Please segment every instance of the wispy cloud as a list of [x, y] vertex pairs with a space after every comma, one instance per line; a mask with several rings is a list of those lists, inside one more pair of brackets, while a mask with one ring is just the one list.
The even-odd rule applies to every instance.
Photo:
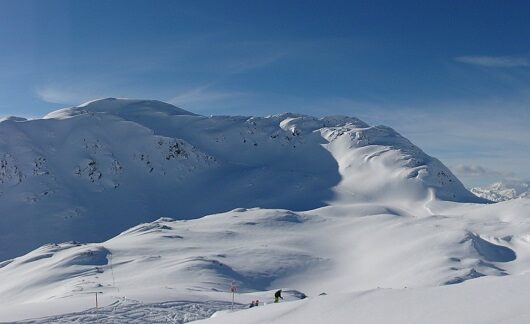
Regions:
[[90, 87], [86, 87], [82, 90], [72, 87], [53, 85], [43, 85], [36, 88], [35, 91], [36, 95], [42, 100], [49, 103], [69, 105], [75, 105], [95, 99], [105, 97], [103, 93], [96, 92]]
[[40, 99], [46, 102], [50, 103], [65, 104], [69, 104], [73, 101], [74, 97], [71, 93], [62, 91], [61, 90], [47, 87], [41, 87], [36, 89], [36, 93]]
[[138, 98], [159, 99], [165, 97], [158, 93], [151, 88], [143, 89], [131, 86], [130, 88], [123, 87], [119, 82], [100, 77], [96, 77], [89, 80], [84, 80], [74, 79], [66, 81], [44, 83], [34, 88], [34, 94], [40, 99], [48, 103], [64, 105], [78, 105], [90, 101], [98, 99], [111, 97], [124, 98]]
[[511, 172], [503, 172], [495, 170], [490, 169], [479, 165], [472, 165], [460, 164], [452, 167], [451, 166], [451, 170], [458, 176], [467, 177], [513, 177], [515, 173]]
[[243, 92], [212, 89], [212, 85], [205, 85], [183, 91], [167, 101], [172, 104], [179, 106], [201, 106], [210, 103], [215, 103], [216, 106], [220, 105], [224, 102], [239, 99], [250, 96], [250, 94]]
[[240, 59], [236, 62], [228, 65], [232, 73], [236, 74], [258, 69], [275, 63], [288, 55], [286, 52], [280, 52], [278, 53], [273, 53], [269, 55], [253, 57], [245, 59]]
[[527, 58], [521, 57], [514, 57], [504, 56], [500, 57], [490, 56], [462, 56], [454, 58], [457, 61], [463, 63], [481, 66], [488, 67], [494, 67], [498, 68], [507, 67], [530, 67], [530, 62]]

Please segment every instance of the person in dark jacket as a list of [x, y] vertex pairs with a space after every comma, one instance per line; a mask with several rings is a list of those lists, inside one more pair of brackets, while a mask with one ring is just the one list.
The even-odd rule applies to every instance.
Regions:
[[283, 297], [281, 295], [282, 291], [281, 289], [277, 291], [276, 292], [274, 296], [275, 297], [274, 302], [274, 303], [278, 303], [280, 298], [281, 299], [283, 300]]

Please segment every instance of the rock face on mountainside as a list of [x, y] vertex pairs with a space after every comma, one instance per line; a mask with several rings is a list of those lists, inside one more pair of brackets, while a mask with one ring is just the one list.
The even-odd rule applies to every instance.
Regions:
[[402, 201], [438, 198], [444, 200], [467, 202], [484, 202], [465, 189], [458, 179], [440, 162], [426, 154], [392, 129], [384, 126], [370, 126], [354, 117], [327, 117], [321, 118], [292, 114], [263, 117], [200, 116], [159, 101], [108, 98], [53, 112], [41, 119], [8, 118], [0, 121], [0, 260], [15, 256], [45, 243], [73, 240], [84, 241], [101, 241], [139, 223], [167, 216], [179, 219], [189, 219], [238, 207], [284, 208], [294, 210], [307, 210], [334, 203], [395, 200]]
[[483, 187], [475, 187], [471, 189], [471, 192], [478, 196], [492, 201], [499, 202], [513, 199], [524, 198], [530, 198], [530, 183], [523, 181], [502, 181], [504, 182], [499, 182]]

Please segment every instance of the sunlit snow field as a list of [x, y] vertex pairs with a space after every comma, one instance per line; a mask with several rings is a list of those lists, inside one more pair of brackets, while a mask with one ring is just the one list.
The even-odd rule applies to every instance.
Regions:
[[[48, 322], [177, 323], [213, 317], [205, 322], [223, 323], [525, 323], [530, 317], [526, 301], [530, 296], [530, 200], [519, 199], [493, 204], [470, 193], [441, 162], [430, 156], [387, 126], [371, 126], [353, 117], [316, 117], [288, 114], [266, 117], [199, 116], [160, 102], [110, 98], [55, 112], [39, 120], [6, 119], [0, 123], [0, 261], [0, 321]], [[284, 289], [284, 299], [278, 304], [272, 303], [275, 290]], [[249, 302], [259, 299], [261, 306], [247, 310]], [[231, 285], [237, 286], [233, 313]]]

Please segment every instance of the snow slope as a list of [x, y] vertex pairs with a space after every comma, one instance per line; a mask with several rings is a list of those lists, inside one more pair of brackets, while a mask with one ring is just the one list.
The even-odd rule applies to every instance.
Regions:
[[530, 198], [530, 183], [523, 181], [501, 181], [485, 187], [475, 187], [471, 189], [471, 192], [480, 197], [493, 201], [497, 202], [520, 198]]
[[240, 207], [284, 208], [291, 210], [308, 210], [332, 204], [384, 201], [406, 206], [411, 202], [436, 198], [464, 202], [484, 202], [465, 189], [458, 179], [439, 161], [429, 156], [389, 127], [370, 126], [354, 117], [328, 117], [320, 118], [291, 114], [262, 117], [199, 116], [159, 101], [108, 98], [53, 112], [42, 119], [30, 120], [9, 118], [0, 122], [0, 260], [5, 260], [27, 252], [45, 243], [75, 240], [85, 242], [106, 240], [132, 226], [166, 216], [182, 219], [191, 219]]
[[[273, 209], [241, 209], [188, 221], [176, 221], [165, 218], [133, 227], [113, 239], [97, 244], [64, 243], [46, 245], [28, 254], [0, 265], [0, 304], [5, 305], [0, 312], [0, 320], [39, 318], [55, 314], [75, 312], [60, 318], [94, 318], [89, 316], [94, 310], [78, 313], [94, 306], [94, 292], [101, 292], [100, 303], [107, 306], [126, 299], [152, 308], [169, 301], [214, 305], [207, 312], [218, 310], [215, 305], [231, 301], [228, 289], [233, 281], [238, 287], [236, 303], [245, 305], [255, 298], [270, 304], [275, 289], [297, 290], [309, 295], [309, 309], [317, 295], [326, 292], [333, 302], [318, 307], [337, 307], [340, 316], [361, 316], [375, 307], [359, 298], [366, 295], [369, 301], [387, 304], [404, 297], [402, 304], [412, 308], [417, 301], [430, 296], [433, 308], [441, 299], [450, 307], [457, 307], [460, 299], [451, 300], [453, 295], [492, 291], [500, 287], [509, 291], [519, 277], [524, 282], [530, 267], [530, 221], [527, 216], [530, 206], [530, 200], [517, 200], [491, 205], [465, 204], [435, 200], [426, 205], [418, 203], [403, 209], [377, 203], [330, 206], [303, 212]], [[484, 276], [500, 278], [494, 285], [469, 291], [465, 283]], [[415, 323], [424, 323], [429, 309], [416, 306], [418, 314]], [[126, 313], [127, 305], [122, 305], [114, 312], [108, 311], [107, 319]], [[504, 301], [507, 295], [489, 295], [486, 304]], [[293, 320], [303, 321], [306, 311], [293, 312]], [[275, 320], [276, 312], [267, 313], [264, 321]], [[290, 323], [289, 316], [278, 321]]]
[[375, 289], [367, 291], [316, 297], [294, 302], [255, 308], [241, 312], [237, 312], [198, 322], [202, 324], [263, 323], [287, 323], [294, 324], [317, 323], [371, 323], [375, 324], [398, 323], [484, 323], [528, 323], [530, 319], [528, 307], [530, 276], [528, 274], [519, 276], [511, 276], [507, 278], [481, 278], [456, 286], [433, 287], [405, 289]]
[[[369, 125], [353, 117], [314, 117], [291, 114], [262, 117], [199, 116], [161, 102], [110, 98], [56, 111], [39, 120], [6, 119], [0, 122], [0, 303], [0, 321], [21, 321], [25, 323], [91, 323], [97, 321], [112, 323], [179, 323], [211, 317], [205, 323], [354, 323], [447, 323], [525, 323], [530, 319], [526, 305], [530, 267], [530, 200], [520, 199], [491, 204], [467, 191], [441, 162], [431, 157], [389, 127]], [[283, 289], [284, 299], [279, 305], [271, 303], [276, 289]], [[232, 313], [230, 286], [238, 286]], [[247, 310], [247, 305], [258, 298], [260, 307]]]

